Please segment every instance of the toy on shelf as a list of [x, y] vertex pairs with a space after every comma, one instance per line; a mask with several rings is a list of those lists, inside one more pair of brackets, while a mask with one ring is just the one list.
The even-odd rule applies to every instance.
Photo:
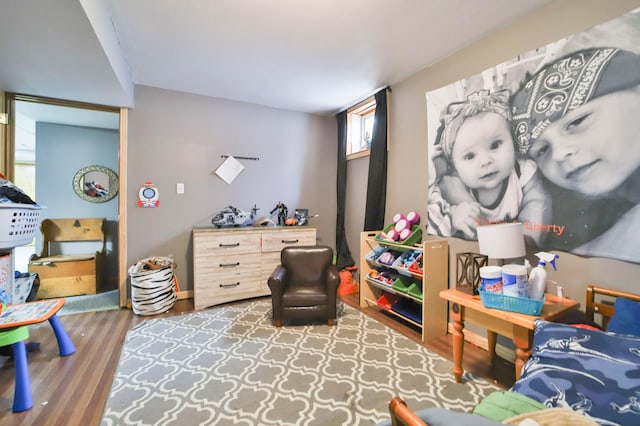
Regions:
[[390, 271], [377, 271], [373, 270], [375, 271], [370, 271], [369, 275], [368, 273], [368, 278], [374, 281], [387, 286], [391, 287], [393, 283], [393, 279]]
[[401, 255], [394, 264], [394, 268], [395, 267], [403, 269], [408, 269], [422, 253], [420, 250], [409, 250]]
[[421, 252], [418, 257], [415, 260], [409, 267], [408, 269], [412, 272], [418, 274], [422, 274], [423, 272], [423, 255]]
[[397, 252], [389, 250], [390, 251], [386, 251], [379, 256], [377, 260], [378, 262], [379, 263], [384, 265], [391, 266], [399, 256], [400, 254]]
[[385, 227], [376, 238], [377, 240], [409, 245], [413, 245], [421, 240], [421, 231], [419, 227], [420, 217], [418, 213], [414, 211], [411, 211], [405, 215], [401, 213], [398, 213], [393, 216], [393, 223]]

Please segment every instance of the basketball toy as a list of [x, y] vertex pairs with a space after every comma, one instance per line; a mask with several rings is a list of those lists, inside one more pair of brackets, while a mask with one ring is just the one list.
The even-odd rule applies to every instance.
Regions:
[[397, 224], [400, 220], [405, 219], [404, 215], [400, 213], [398, 213], [393, 216], [393, 223], [396, 224]]
[[407, 214], [406, 218], [409, 222], [411, 225], [415, 225], [419, 224], [420, 220], [420, 216], [419, 215], [416, 211], [411, 211]]
[[386, 234], [388, 239], [395, 241], [397, 241], [399, 238], [400, 233], [395, 230], [396, 229], [391, 229]]
[[410, 228], [406, 228], [399, 232], [399, 240], [402, 241], [406, 240], [412, 233], [411, 229]]
[[407, 220], [403, 218], [396, 223], [394, 228], [396, 232], [400, 232], [404, 229], [409, 228], [410, 230], [410, 225], [408, 221]]

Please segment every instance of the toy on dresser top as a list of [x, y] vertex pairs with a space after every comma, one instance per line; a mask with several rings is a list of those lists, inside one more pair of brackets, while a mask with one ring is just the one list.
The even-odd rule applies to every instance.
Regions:
[[212, 219], [212, 224], [218, 228], [225, 227], [229, 227], [252, 226], [254, 223], [254, 218], [258, 208], [254, 205], [250, 214], [238, 208], [231, 206], [226, 207], [215, 215]]

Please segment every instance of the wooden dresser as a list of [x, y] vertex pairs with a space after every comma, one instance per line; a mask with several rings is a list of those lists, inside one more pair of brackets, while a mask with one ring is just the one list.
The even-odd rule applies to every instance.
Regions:
[[305, 227], [280, 227], [210, 228], [194, 228], [193, 233], [194, 299], [195, 310], [227, 302], [271, 294], [266, 281], [280, 261], [280, 252], [284, 247], [292, 245], [316, 245], [316, 228]]

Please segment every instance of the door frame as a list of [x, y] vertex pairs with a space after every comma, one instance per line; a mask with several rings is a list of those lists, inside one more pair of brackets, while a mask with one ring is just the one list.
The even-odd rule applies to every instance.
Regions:
[[15, 102], [20, 101], [75, 108], [115, 113], [119, 114], [119, 156], [118, 185], [118, 277], [119, 307], [127, 307], [128, 302], [127, 287], [127, 237], [126, 233], [127, 225], [127, 193], [126, 189], [127, 175], [127, 147], [128, 109], [124, 108], [74, 101], [52, 98], [12, 93], [6, 93], [0, 92], [0, 113], [6, 113], [8, 117], [8, 124], [0, 127], [0, 165], [8, 180], [13, 181], [15, 170]]

